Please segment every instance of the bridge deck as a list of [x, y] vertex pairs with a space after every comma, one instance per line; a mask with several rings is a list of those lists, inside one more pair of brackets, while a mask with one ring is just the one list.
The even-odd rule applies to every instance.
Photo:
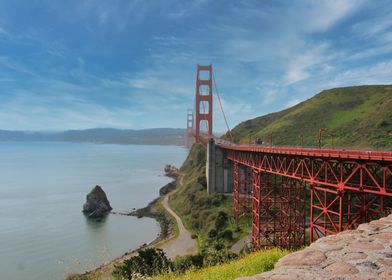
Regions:
[[282, 147], [277, 146], [275, 147], [271, 147], [259, 145], [243, 145], [225, 144], [221, 144], [217, 143], [218, 146], [224, 149], [229, 150], [263, 153], [276, 154], [292, 155], [310, 157], [321, 157], [325, 158], [346, 159], [364, 160], [379, 161], [383, 161], [392, 162], [392, 152], [384, 151], [371, 151], [351, 150], [329, 149], [300, 148]]

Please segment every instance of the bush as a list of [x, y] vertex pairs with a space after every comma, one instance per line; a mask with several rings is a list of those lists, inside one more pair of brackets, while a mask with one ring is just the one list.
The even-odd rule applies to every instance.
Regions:
[[171, 182], [162, 187], [159, 191], [159, 195], [162, 196], [167, 194], [176, 188], [176, 186], [177, 186], [175, 181], [174, 181], [172, 182]]
[[118, 276], [122, 279], [135, 279], [134, 275], [148, 276], [152, 276], [167, 273], [173, 270], [173, 264], [166, 256], [164, 252], [160, 249], [150, 248], [146, 248], [148, 249], [141, 250], [137, 256], [134, 256], [124, 262], [124, 264], [120, 266], [115, 268], [114, 275]]
[[205, 178], [205, 176], [202, 176], [198, 177], [197, 181], [203, 188], [207, 186], [206, 176]]
[[205, 251], [204, 256], [204, 267], [206, 267], [224, 263], [228, 262], [237, 258], [239, 258], [237, 254], [226, 249], [214, 250], [216, 249], [209, 249]]
[[208, 234], [209, 238], [215, 238], [217, 235], [217, 231], [215, 229], [211, 229]]
[[225, 198], [225, 196], [221, 194], [217, 194], [219, 195], [214, 195], [211, 200], [211, 204], [214, 206], [219, 207], [223, 202]]
[[195, 255], [181, 256], [176, 257], [173, 263], [174, 265], [174, 271], [178, 274], [183, 274], [188, 270], [192, 268], [199, 268], [203, 267], [203, 256], [199, 254]]
[[215, 227], [218, 232], [222, 230], [226, 225], [228, 221], [228, 216], [226, 212], [220, 211], [217, 216], [215, 222]]
[[233, 232], [230, 230], [225, 230], [220, 236], [220, 237], [229, 241], [232, 241], [233, 239]]

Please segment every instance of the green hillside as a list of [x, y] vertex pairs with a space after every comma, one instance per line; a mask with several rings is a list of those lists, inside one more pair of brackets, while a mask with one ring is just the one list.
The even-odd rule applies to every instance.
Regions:
[[265, 142], [269, 142], [271, 133], [274, 145], [300, 145], [300, 135], [303, 135], [304, 146], [311, 147], [317, 146], [317, 135], [319, 128], [327, 129], [323, 135], [323, 148], [331, 147], [331, 134], [335, 135], [334, 142], [336, 147], [368, 149], [367, 148], [392, 150], [392, 85], [374, 85], [372, 86], [364, 86], [348, 87], [326, 90], [303, 102], [285, 110], [242, 122], [232, 130], [235, 142], [246, 143], [258, 138]]
[[194, 144], [186, 160], [180, 170], [183, 175], [182, 182], [180, 189], [171, 195], [169, 201], [170, 205], [180, 216], [188, 230], [190, 230], [198, 242], [199, 248], [202, 251], [211, 248], [229, 248], [237, 241], [249, 233], [251, 221], [249, 217], [241, 217], [239, 227], [234, 224], [233, 203], [233, 197], [220, 194], [215, 194], [209, 195], [206, 190], [206, 177], [205, 173], [206, 151], [204, 147], [199, 144]]

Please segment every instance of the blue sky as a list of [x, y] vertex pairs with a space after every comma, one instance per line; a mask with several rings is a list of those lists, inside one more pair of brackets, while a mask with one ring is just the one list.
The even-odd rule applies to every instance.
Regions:
[[[334, 87], [365, 84], [392, 84], [392, 1], [368, 1], [354, 0], [324, 1], [299, 1], [259, 0], [255, 1], [203, 0], [74, 0], [64, 1], [44, 0], [38, 1], [0, 0], [0, 129], [25, 130], [56, 130], [101, 127], [133, 128], [180, 127], [186, 126], [186, 109], [194, 105], [196, 64], [213, 64], [220, 94], [231, 127], [244, 120], [286, 108], [307, 99], [322, 90]], [[215, 131], [224, 131], [223, 121], [215, 101]]]

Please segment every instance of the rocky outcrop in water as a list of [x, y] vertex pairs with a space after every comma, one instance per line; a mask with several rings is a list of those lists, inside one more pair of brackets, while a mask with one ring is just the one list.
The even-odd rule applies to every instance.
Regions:
[[164, 169], [165, 173], [165, 175], [169, 177], [174, 178], [174, 179], [178, 177], [179, 173], [178, 167], [177, 169], [174, 165], [166, 164]]
[[83, 212], [87, 214], [91, 217], [103, 217], [107, 215], [112, 209], [105, 193], [101, 187], [97, 185], [90, 191], [90, 192], [86, 197], [86, 202], [83, 206]]

